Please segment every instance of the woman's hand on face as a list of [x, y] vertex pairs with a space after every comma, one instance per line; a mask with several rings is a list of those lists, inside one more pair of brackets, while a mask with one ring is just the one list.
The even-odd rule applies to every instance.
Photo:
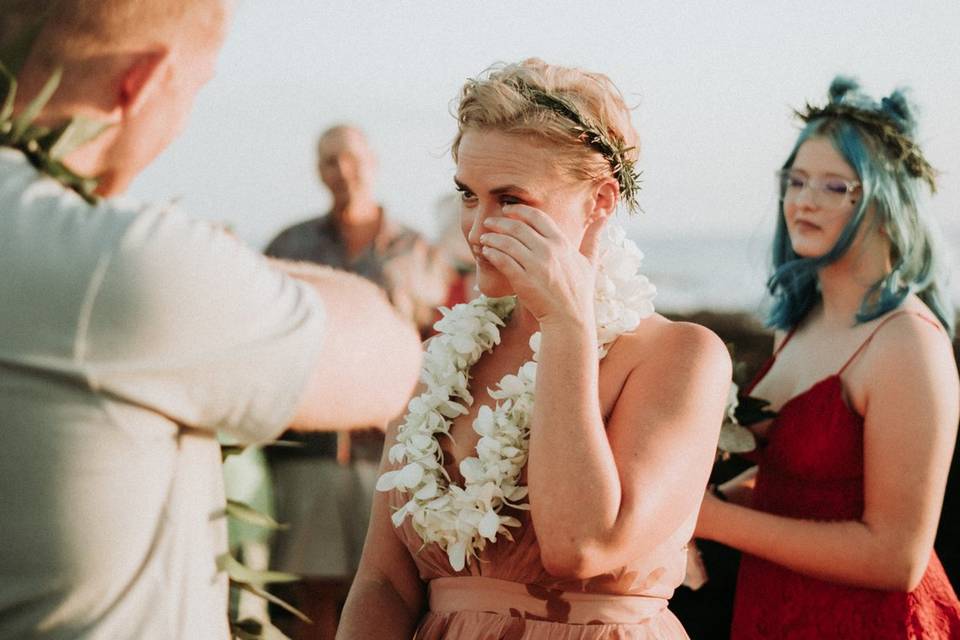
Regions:
[[587, 227], [580, 247], [574, 246], [550, 217], [540, 210], [524, 205], [512, 204], [503, 206], [503, 216], [486, 218], [483, 223], [486, 230], [480, 239], [484, 257], [508, 279], [527, 310], [531, 312], [542, 325], [592, 321], [596, 266], [600, 231], [607, 220], [603, 216]]

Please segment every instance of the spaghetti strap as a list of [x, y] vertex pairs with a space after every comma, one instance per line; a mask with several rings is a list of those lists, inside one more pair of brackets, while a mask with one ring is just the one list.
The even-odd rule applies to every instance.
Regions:
[[846, 368], [861, 354], [884, 325], [895, 318], [907, 314], [914, 315], [936, 327], [938, 330], [941, 328], [939, 324], [932, 320], [926, 315], [919, 312], [908, 310], [901, 310], [891, 314], [882, 321], [876, 327], [839, 370], [836, 375], [838, 376], [842, 375]]
[[799, 327], [799, 323], [796, 323], [790, 330], [787, 334], [784, 339], [778, 347], [774, 351], [771, 358], [776, 358], [783, 349], [795, 334]]
[[794, 325], [787, 334], [781, 344], [779, 345], [756, 373], [740, 395], [745, 396], [749, 396], [753, 389], [766, 375], [774, 363], [778, 355], [790, 340], [798, 329], [798, 325]]

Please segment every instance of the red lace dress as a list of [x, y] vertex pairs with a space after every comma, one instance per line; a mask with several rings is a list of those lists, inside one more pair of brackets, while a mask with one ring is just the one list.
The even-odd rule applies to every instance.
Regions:
[[[909, 593], [854, 587], [821, 580], [744, 553], [739, 570], [731, 635], [732, 640], [764, 638], [791, 639], [939, 639], [960, 638], [960, 604], [934, 552], [920, 585]], [[841, 369], [785, 403], [771, 428], [767, 445], [757, 453], [758, 468], [753, 508], [791, 518], [823, 520], [859, 520], [864, 509], [863, 468], [863, 418], [849, 408], [843, 396], [842, 373], [870, 342], [877, 330], [899, 313], [892, 314], [880, 324]], [[758, 375], [748, 392], [763, 378], [775, 360], [779, 349]]]

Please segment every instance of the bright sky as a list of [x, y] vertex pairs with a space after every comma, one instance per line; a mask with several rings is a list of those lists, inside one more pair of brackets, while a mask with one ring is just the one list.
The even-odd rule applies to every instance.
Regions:
[[930, 161], [943, 172], [941, 191], [930, 205], [943, 225], [960, 238], [960, 39], [960, 1], [829, 1], [628, 2], [384, 1], [241, 0], [215, 79], [200, 95], [188, 130], [133, 186], [133, 195], [153, 200], [178, 198], [193, 215], [230, 222], [241, 237], [260, 248], [281, 227], [325, 210], [329, 202], [313, 171], [316, 134], [331, 124], [351, 120], [365, 129], [380, 158], [378, 193], [392, 215], [430, 234], [435, 230], [434, 203], [452, 187], [453, 165], [447, 149], [456, 127], [449, 106], [464, 80], [496, 61], [514, 61], [530, 56], [607, 73], [628, 97], [641, 138], [644, 187], [640, 201], [646, 212], [628, 226], [634, 236], [673, 236], [684, 234], [755, 235], [769, 231], [774, 208], [773, 173], [785, 157], [798, 131], [789, 111], [809, 100], [822, 103], [830, 79], [839, 72], [858, 76], [872, 95], [886, 95], [895, 85], [910, 85], [921, 110], [921, 140]]

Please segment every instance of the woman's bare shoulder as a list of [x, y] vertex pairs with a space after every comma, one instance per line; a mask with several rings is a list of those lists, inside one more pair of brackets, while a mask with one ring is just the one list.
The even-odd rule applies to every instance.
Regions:
[[684, 321], [673, 321], [659, 314], [654, 314], [640, 323], [636, 329], [621, 336], [615, 347], [621, 352], [618, 357], [633, 361], [635, 366], [644, 365], [677, 367], [684, 369], [690, 366], [719, 365], [730, 365], [729, 354], [723, 342], [713, 331], [702, 325]]
[[935, 315], [920, 301], [909, 300], [899, 309], [878, 320], [883, 326], [877, 329], [863, 356], [865, 368], [875, 372], [889, 370], [895, 372], [895, 377], [909, 376], [914, 369], [932, 367], [950, 369], [956, 368], [950, 337]]

